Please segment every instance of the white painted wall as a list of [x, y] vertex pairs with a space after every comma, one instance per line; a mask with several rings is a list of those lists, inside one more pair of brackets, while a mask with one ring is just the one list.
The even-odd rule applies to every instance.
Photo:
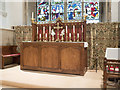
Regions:
[[24, 0], [5, 0], [5, 8], [4, 13], [0, 13], [0, 45], [13, 45], [13, 41], [14, 35], [13, 36], [14, 32], [12, 31], [11, 30], [11, 26], [22, 25], [24, 25], [24, 17], [23, 19], [24, 15]]
[[9, 0], [5, 0], [5, 8], [6, 16], [1, 15], [2, 20], [1, 23], [2, 27], [0, 28], [9, 28], [10, 30], [11, 26], [16, 25], [24, 25], [24, 19], [23, 18], [24, 14], [24, 10], [23, 12], [24, 8], [24, 4], [23, 0], [11, 0], [13, 1]]
[[0, 29], [0, 47], [2, 44], [2, 31]]

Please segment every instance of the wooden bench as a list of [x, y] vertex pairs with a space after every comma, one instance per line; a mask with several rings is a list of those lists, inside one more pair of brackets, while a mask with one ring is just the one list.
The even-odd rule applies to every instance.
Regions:
[[20, 53], [18, 53], [16, 49], [17, 49], [17, 46], [0, 46], [0, 68], [3, 69], [4, 69], [4, 64], [5, 58], [8, 58], [13, 57], [13, 63], [18, 63], [19, 65], [20, 59]]
[[[103, 88], [105, 88], [106, 90], [107, 86], [110, 86], [118, 88], [119, 87], [120, 88], [119, 82], [120, 78], [120, 60], [109, 60], [105, 58], [104, 61], [104, 67], [103, 80]], [[108, 83], [108, 79], [111, 78], [117, 81], [118, 82], [116, 82], [112, 84], [113, 83]]]
[[[119, 85], [120, 79], [120, 55], [119, 57], [120, 48], [107, 48], [106, 51], [104, 62], [104, 66], [103, 81], [103, 88], [106, 89], [111, 87], [111, 86], [116, 88], [120, 88], [120, 83]], [[111, 82], [110, 79], [114, 80]]]

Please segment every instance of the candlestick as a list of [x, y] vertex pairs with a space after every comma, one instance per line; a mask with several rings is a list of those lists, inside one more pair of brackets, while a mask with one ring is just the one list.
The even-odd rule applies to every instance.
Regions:
[[62, 34], [61, 39], [62, 43], [64, 40], [64, 35]]
[[47, 40], [47, 33], [45, 33], [45, 43]]
[[49, 26], [49, 38], [48, 36], [49, 40], [50, 42], [51, 40], [51, 34], [52, 30], [51, 32], [51, 26]]
[[43, 27], [43, 42], [45, 39], [45, 27]]
[[75, 33], [75, 25], [73, 25], [73, 33]]
[[71, 33], [69, 33], [69, 37], [71, 37]]
[[32, 20], [34, 17], [34, 12], [32, 12]]
[[70, 42], [72, 42], [71, 37], [71, 33], [69, 33]]
[[84, 16], [84, 17], [85, 22], [88, 15], [86, 13]]
[[38, 34], [39, 31], [37, 26], [37, 28], [37, 36], [39, 33]]
[[45, 34], [45, 27], [43, 27], [43, 34]]
[[52, 42], [54, 42], [54, 36], [52, 36]]
[[68, 33], [67, 35], [68, 30], [67, 29], [67, 25], [66, 28], [66, 36], [65, 37], [67, 42], [69, 40], [67, 39], [68, 37]]
[[32, 18], [31, 19], [32, 23], [34, 23], [34, 19], [35, 21], [34, 16], [34, 12], [32, 12]]
[[37, 24], [37, 22], [35, 20], [34, 16], [34, 12], [32, 12], [31, 23]]
[[47, 32], [46, 35], [46, 41], [48, 41], [47, 36]]
[[75, 41], [75, 25], [73, 25], [73, 41]]
[[46, 34], [46, 39], [47, 37], [47, 32]]
[[52, 42], [54, 42], [54, 37], [55, 33], [53, 29], [52, 30], [52, 34], [51, 32], [52, 38]]
[[77, 33], [77, 42], [79, 42], [79, 33]]

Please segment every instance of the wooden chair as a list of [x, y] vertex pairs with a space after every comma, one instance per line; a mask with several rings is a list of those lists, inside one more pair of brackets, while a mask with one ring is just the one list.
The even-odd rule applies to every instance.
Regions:
[[19, 64], [20, 60], [19, 62], [20, 58], [19, 60], [20, 56], [20, 52], [19, 54], [16, 49], [18, 47], [16, 46], [0, 46], [0, 68], [3, 69], [4, 69], [4, 64], [5, 58], [13, 57], [13, 63], [18, 63]]
[[[107, 48], [105, 57], [104, 62], [104, 67], [103, 82], [103, 88], [106, 89], [108, 85], [109, 86], [116, 87], [116, 88], [120, 88], [120, 85], [118, 84], [120, 76], [120, 58], [119, 54], [120, 52], [120, 48]], [[109, 79], [112, 78], [116, 80], [116, 79], [118, 80], [114, 83], [108, 83], [108, 79]]]

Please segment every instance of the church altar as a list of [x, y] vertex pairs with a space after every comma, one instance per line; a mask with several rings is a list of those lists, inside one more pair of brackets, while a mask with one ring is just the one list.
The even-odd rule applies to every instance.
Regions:
[[38, 70], [43, 71], [58, 72], [62, 73], [75, 74], [84, 75], [87, 70], [87, 49], [85, 43], [81, 42], [78, 43], [74, 42], [22, 42], [21, 45], [21, 68], [22, 70], [26, 69], [31, 70]]
[[21, 66], [20, 64], [22, 71], [23, 69], [36, 70], [44, 71], [57, 72], [64, 73], [75, 74], [84, 75], [87, 70], [87, 49], [88, 45], [86, 41], [86, 21], [80, 22], [81, 21], [65, 22], [66, 21], [62, 22], [59, 17], [56, 21], [56, 23], [51, 22], [47, 23], [40, 23], [38, 24], [34, 22], [32, 22], [32, 41], [30, 42], [21, 42], [20, 49], [21, 47]]
[[[119, 37], [120, 23], [109, 23], [105, 22], [107, 23], [98, 23], [86, 24], [86, 42], [88, 42], [89, 46], [87, 49], [87, 55], [88, 65], [89, 69], [95, 69], [96, 63], [95, 65], [96, 61], [95, 63], [96, 59], [99, 63], [98, 64], [98, 69], [103, 69], [103, 63], [105, 55], [105, 51], [107, 47], [119, 48], [117, 47], [120, 46], [119, 41], [120, 43], [119, 39], [120, 41]], [[24, 25], [26, 26], [13, 26], [12, 30], [13, 28], [15, 31], [14, 38], [15, 36], [14, 45], [20, 46], [20, 43], [18, 42], [27, 41], [32, 41], [32, 26]], [[97, 43], [97, 48], [96, 46]], [[18, 50], [19, 52], [19, 47]], [[100, 53], [99, 55], [97, 54]], [[97, 57], [95, 56], [98, 55]]]

